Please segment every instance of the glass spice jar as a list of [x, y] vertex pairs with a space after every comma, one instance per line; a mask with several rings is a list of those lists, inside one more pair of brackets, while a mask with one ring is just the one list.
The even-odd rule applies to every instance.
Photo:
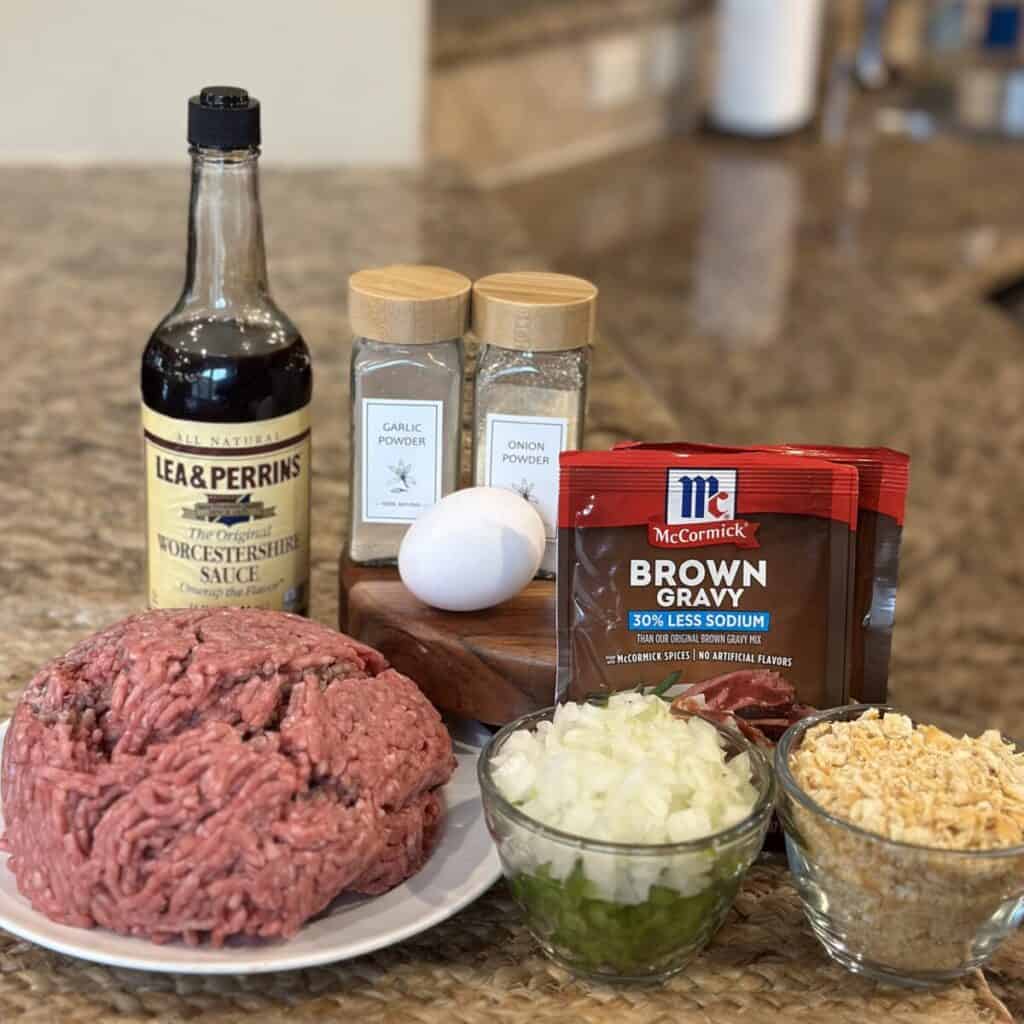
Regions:
[[349, 280], [349, 318], [355, 336], [351, 360], [350, 559], [358, 564], [394, 565], [403, 535], [419, 514], [456, 489], [459, 482], [464, 364], [463, 336], [467, 327], [471, 280], [456, 272], [433, 266], [397, 265], [357, 272]]
[[583, 435], [590, 346], [593, 336], [597, 290], [593, 284], [578, 277], [542, 272], [499, 273], [476, 281], [473, 290], [473, 329], [481, 345], [474, 384], [474, 484], [510, 488], [534, 504], [545, 525], [547, 541], [539, 577], [555, 576], [558, 493], [558, 453], [581, 447]]

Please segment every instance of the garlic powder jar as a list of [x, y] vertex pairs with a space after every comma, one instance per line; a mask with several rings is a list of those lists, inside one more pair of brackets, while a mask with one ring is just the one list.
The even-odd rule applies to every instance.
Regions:
[[354, 338], [351, 363], [350, 558], [355, 563], [379, 565], [395, 564], [401, 539], [415, 518], [458, 487], [461, 452], [462, 396], [464, 373], [463, 336], [467, 328], [471, 280], [456, 272], [433, 266], [398, 265], [356, 272], [349, 280], [349, 316]]

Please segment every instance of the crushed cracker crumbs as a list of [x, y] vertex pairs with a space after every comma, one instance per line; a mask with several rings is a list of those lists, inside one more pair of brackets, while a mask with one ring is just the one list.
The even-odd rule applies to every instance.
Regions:
[[1024, 844], [1024, 752], [1019, 753], [993, 729], [976, 738], [965, 736], [959, 739], [932, 725], [914, 725], [905, 715], [870, 710], [856, 720], [824, 722], [810, 729], [789, 761], [796, 782], [827, 811], [866, 830], [896, 840], [931, 847], [955, 850], [985, 850]]

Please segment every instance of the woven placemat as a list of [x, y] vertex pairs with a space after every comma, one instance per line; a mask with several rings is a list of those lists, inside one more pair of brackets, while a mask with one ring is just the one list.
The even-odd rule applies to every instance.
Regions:
[[200, 1021], [207, 1023], [344, 1021], [353, 1024], [601, 1024], [675, 1024], [692, 1021], [713, 1024], [771, 1021], [824, 1024], [864, 1024], [869, 1021], [951, 1024], [982, 1021], [1009, 1021], [1024, 1013], [1024, 936], [1018, 935], [1001, 951], [983, 976], [979, 971], [965, 982], [935, 991], [915, 992], [881, 987], [853, 976], [827, 960], [805, 924], [783, 866], [763, 863], [752, 870], [732, 914], [709, 948], [688, 970], [659, 987], [613, 987], [577, 982], [542, 957], [524, 929], [503, 883], [446, 923], [390, 949], [341, 964], [309, 970], [253, 976], [201, 977], [110, 969], [51, 953], [0, 932], [0, 1023], [11, 1024], [79, 1024]]

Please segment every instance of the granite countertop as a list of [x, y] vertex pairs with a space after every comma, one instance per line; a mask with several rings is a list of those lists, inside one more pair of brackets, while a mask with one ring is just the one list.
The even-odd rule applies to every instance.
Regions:
[[[263, 190], [272, 290], [310, 342], [315, 364], [313, 617], [336, 621], [335, 575], [346, 515], [348, 329], [344, 309], [345, 280], [353, 268], [400, 260], [444, 263], [471, 275], [542, 265], [594, 277], [602, 291], [588, 436], [591, 448], [628, 438], [888, 444], [910, 450], [913, 460], [893, 659], [894, 699], [915, 713], [961, 728], [993, 726], [1024, 736], [1024, 614], [1024, 537], [1016, 521], [1024, 500], [1024, 329], [983, 299], [986, 290], [1024, 268], [1024, 150], [941, 141], [923, 147], [867, 139], [831, 149], [804, 141], [755, 145], [703, 139], [669, 143], [491, 195], [479, 194], [445, 168], [422, 173], [267, 172]], [[0, 562], [0, 717], [9, 708], [35, 667], [88, 633], [142, 606], [144, 564], [137, 380], [139, 356], [150, 330], [177, 297], [184, 255], [187, 172], [176, 170], [0, 170], [0, 302], [7, 333], [0, 408], [3, 547]], [[349, 990], [372, 994], [374, 986], [443, 975], [461, 992], [472, 970], [466, 952], [507, 933], [516, 957], [487, 946], [497, 986], [517, 984], [551, 1020], [567, 1019], [542, 1000], [569, 992], [585, 1019], [645, 1020], [635, 1003], [574, 987], [541, 961], [520, 927], [493, 925], [509, 906], [499, 890], [438, 933], [452, 955], [421, 942], [305, 979], [333, 1007]], [[191, 1008], [207, 1004], [182, 982], [94, 971], [0, 937], [0, 983], [34, 1013], [31, 993], [52, 975], [78, 1020], [185, 1020], [148, 1009], [187, 992]], [[820, 956], [790, 897], [770, 895], [762, 878], [745, 898], [754, 951], [724, 946], [701, 962], [702, 978], [725, 993], [752, 963], [751, 989], [796, 999], [805, 986], [786, 958]], [[959, 986], [915, 1003], [880, 996], [879, 1011], [903, 1020], [983, 1020], [984, 999]], [[209, 988], [210, 1020], [235, 1020], [223, 1006], [259, 1006], [269, 1019], [286, 1019], [300, 1003], [290, 982], [258, 989], [242, 978], [221, 996]], [[819, 961], [830, 991], [813, 1005], [852, 1021], [874, 989]], [[1018, 937], [986, 971], [991, 986], [1011, 1007], [1023, 1012], [1024, 947]], [[689, 992], [699, 1019], [727, 1020], [684, 977], [665, 999]], [[494, 1000], [479, 987], [480, 1014], [457, 1019], [487, 1020]], [[760, 949], [779, 935], [796, 953]], [[773, 899], [771, 923], [757, 915]]]

